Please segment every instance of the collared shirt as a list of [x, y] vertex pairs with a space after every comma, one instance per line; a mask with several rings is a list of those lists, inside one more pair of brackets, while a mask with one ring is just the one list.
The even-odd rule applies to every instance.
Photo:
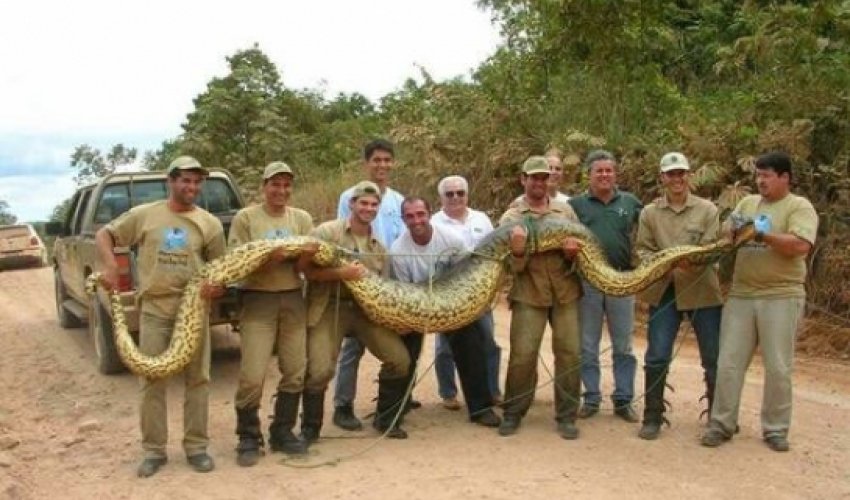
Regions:
[[216, 217], [199, 207], [185, 212], [176, 212], [169, 209], [167, 200], [161, 200], [132, 208], [105, 226], [112, 236], [117, 246], [139, 245], [138, 257], [139, 297], [142, 311], [158, 317], [172, 319], [176, 315], [184, 288], [195, 273], [206, 263], [225, 254], [225, 242], [222, 224]]
[[[385, 248], [389, 248], [392, 244], [400, 235], [404, 229], [401, 212], [401, 205], [404, 199], [403, 195], [387, 186], [382, 193], [378, 213], [372, 224], [372, 233]], [[354, 186], [341, 193], [339, 200], [337, 217], [340, 219], [347, 219], [351, 213], [349, 205]]]
[[[806, 255], [787, 257], [778, 253], [763, 243], [751, 241], [738, 250], [729, 296], [756, 298], [805, 297]], [[792, 234], [814, 245], [818, 227], [818, 216], [812, 204], [805, 198], [789, 193], [783, 199], [771, 202], [764, 199], [759, 195], [750, 195], [741, 200], [734, 211], [735, 214], [753, 218], [759, 215], [766, 215], [771, 221], [771, 233]]]
[[[569, 196], [562, 192], [558, 191], [554, 197], [549, 196], [555, 201], [563, 203], [568, 203], [570, 198]], [[513, 201], [515, 202], [519, 201], [524, 198], [524, 195], [520, 195]]]
[[[572, 269], [572, 263], [565, 258], [561, 249], [530, 255], [526, 254], [522, 259], [511, 258], [510, 265], [513, 274], [513, 284], [509, 293], [509, 300], [525, 303], [537, 307], [550, 307], [556, 304], [565, 304], [573, 301], [581, 296], [581, 285], [578, 276]], [[542, 212], [533, 211], [523, 198], [512, 203], [510, 208], [503, 214], [499, 222], [499, 227], [520, 221], [527, 216], [539, 221], [558, 219], [564, 219], [578, 222], [576, 214], [568, 204], [550, 200], [547, 209]]]
[[[293, 207], [286, 207], [283, 213], [279, 215], [272, 215], [267, 212], [263, 205], [254, 205], [240, 210], [233, 218], [228, 240], [228, 244], [231, 249], [251, 241], [260, 240], [269, 240], [294, 236], [301, 236], [309, 234], [313, 227], [312, 218], [306, 211]], [[301, 278], [295, 270], [295, 262], [291, 259], [279, 263], [264, 266], [259, 270], [246, 278], [242, 284], [242, 288], [248, 290], [271, 291], [287, 291], [301, 288], [303, 284]]]
[[[387, 265], [386, 251], [384, 247], [375, 237], [359, 238], [352, 233], [349, 218], [325, 222], [311, 231], [311, 236], [321, 239], [358, 254], [358, 259], [368, 269], [380, 275], [386, 275], [388, 270]], [[345, 286], [338, 282], [320, 282], [314, 281], [309, 284], [308, 326], [315, 326], [328, 304], [332, 293], [339, 289], [339, 299], [351, 299], [351, 294]]]
[[469, 208], [467, 208], [466, 218], [462, 221], [449, 216], [442, 210], [432, 215], [430, 222], [448, 227], [457, 232], [463, 240], [468, 251], [472, 251], [484, 237], [493, 231], [493, 225], [488, 216], [483, 212]]
[[634, 269], [631, 240], [631, 236], [637, 222], [642, 204], [635, 196], [628, 192], [619, 190], [615, 190], [613, 197], [607, 204], [588, 191], [578, 196], [570, 198], [569, 202], [582, 224], [586, 226], [598, 239], [605, 252], [610, 265], [620, 271]]
[[[717, 207], [710, 201], [689, 193], [683, 207], [672, 207], [666, 197], [660, 197], [645, 207], [640, 214], [636, 245], [636, 251], [641, 260], [646, 260], [654, 253], [667, 248], [682, 245], [706, 245], [717, 241], [720, 236], [720, 226]], [[672, 281], [675, 291], [676, 306], [678, 310], [687, 311], [707, 307], [717, 306], [723, 303], [716, 264], [705, 266], [693, 266], [687, 270], [675, 269], [670, 274], [641, 293], [641, 298], [652, 306], [658, 306], [665, 291]]]

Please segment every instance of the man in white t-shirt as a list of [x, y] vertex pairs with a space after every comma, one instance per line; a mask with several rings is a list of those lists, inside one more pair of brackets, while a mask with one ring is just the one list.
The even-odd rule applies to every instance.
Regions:
[[[402, 202], [402, 216], [407, 229], [393, 244], [390, 251], [394, 276], [402, 282], [423, 283], [438, 279], [450, 268], [464, 257], [465, 244], [456, 232], [444, 226], [430, 224], [431, 210], [427, 200], [411, 197]], [[491, 409], [492, 395], [487, 383], [487, 374], [484, 333], [479, 326], [480, 321], [476, 321], [453, 332], [445, 332], [459, 373], [470, 420], [480, 425], [494, 427], [500, 426], [501, 420]], [[423, 334], [428, 332], [403, 334], [402, 339], [408, 348], [411, 360], [411, 378], [415, 373], [415, 367], [421, 351]]]
[[[438, 191], [443, 208], [431, 217], [432, 224], [444, 226], [452, 229], [462, 238], [466, 251], [473, 251], [480, 241], [493, 231], [493, 226], [488, 216], [483, 212], [468, 207], [469, 191], [467, 180], [461, 176], [447, 176], [438, 183]], [[448, 340], [443, 334], [437, 334], [435, 341], [435, 371], [438, 383], [438, 391], [445, 408], [452, 410], [460, 409], [460, 404], [457, 400], [457, 387], [455, 383], [455, 366]], [[492, 310], [488, 310], [479, 321], [485, 337], [485, 344], [488, 385], [495, 403], [501, 403], [501, 392], [499, 382], [499, 373], [501, 354], [501, 348], [494, 340], [494, 326]]]

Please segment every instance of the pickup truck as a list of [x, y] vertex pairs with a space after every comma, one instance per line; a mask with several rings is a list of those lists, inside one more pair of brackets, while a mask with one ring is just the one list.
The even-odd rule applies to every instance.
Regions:
[[[167, 198], [167, 175], [161, 171], [114, 173], [99, 179], [96, 183], [82, 187], [73, 195], [66, 218], [63, 222], [48, 223], [45, 227], [47, 234], [56, 236], [51, 264], [54, 270], [55, 300], [58, 319], [61, 326], [67, 328], [81, 327], [86, 323], [95, 348], [97, 367], [102, 374], [121, 373], [125, 368], [116, 350], [111, 314], [105, 293], [101, 290], [94, 300], [87, 295], [84, 288], [85, 279], [97, 269], [96, 262], [95, 234], [98, 229], [134, 206]], [[232, 174], [220, 169], [211, 169], [209, 177], [204, 183], [196, 204], [221, 219], [227, 235], [233, 215], [245, 204]], [[136, 305], [136, 284], [138, 280], [135, 265], [136, 248], [119, 248], [115, 252], [119, 266], [119, 289], [128, 326], [132, 334], [137, 337], [139, 325], [139, 315]], [[210, 325], [236, 323], [238, 299], [235, 289], [229, 289], [225, 296], [213, 302], [210, 309]]]

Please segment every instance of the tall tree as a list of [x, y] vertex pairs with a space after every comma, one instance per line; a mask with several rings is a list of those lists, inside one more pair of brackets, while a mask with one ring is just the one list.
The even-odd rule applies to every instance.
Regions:
[[113, 146], [109, 152], [105, 155], [99, 150], [87, 144], [78, 145], [72, 154], [70, 166], [78, 171], [73, 180], [79, 186], [93, 182], [113, 172], [119, 166], [133, 163], [137, 156], [137, 149], [127, 147], [120, 143]]
[[15, 224], [18, 220], [17, 216], [11, 213], [9, 204], [4, 200], [0, 200], [0, 225], [6, 225]]

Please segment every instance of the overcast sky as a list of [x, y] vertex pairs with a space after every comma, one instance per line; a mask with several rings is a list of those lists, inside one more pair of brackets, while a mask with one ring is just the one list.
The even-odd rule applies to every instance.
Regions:
[[157, 148], [162, 141], [177, 135], [195, 96], [204, 91], [209, 80], [227, 73], [225, 57], [257, 43], [276, 65], [286, 87], [321, 89], [331, 98], [338, 92], [361, 92], [374, 101], [401, 86], [407, 77], [418, 77], [417, 65], [423, 67], [439, 80], [466, 75], [495, 51], [500, 39], [489, 13], [476, 8], [474, 0], [325, 0], [275, 1], [243, 0], [239, 2], [160, 0], [137, 2], [82, 0], [63, 1], [15, 0], [0, 2], [0, 200], [8, 201], [12, 212], [24, 221], [46, 219], [53, 207], [74, 192], [68, 158], [76, 145], [86, 143], [104, 149], [118, 142], [144, 150]]

